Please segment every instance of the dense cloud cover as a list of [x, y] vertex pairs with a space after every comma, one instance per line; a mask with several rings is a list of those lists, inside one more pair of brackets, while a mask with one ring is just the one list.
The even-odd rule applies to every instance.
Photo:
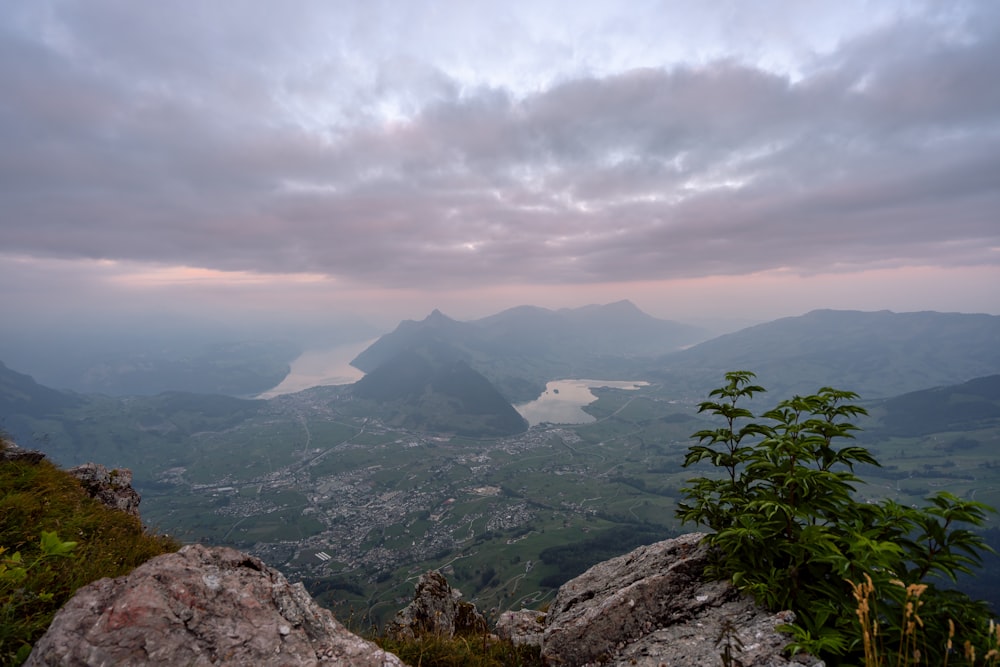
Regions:
[[1000, 4], [993, 2], [861, 3], [709, 3], [696, 10], [683, 3], [521, 3], [502, 10], [499, 3], [135, 2], [108, 0], [16, 0], [0, 4], [0, 257], [5, 263], [87, 259], [261, 274], [319, 276], [371, 288], [433, 288], [507, 285], [585, 285], [740, 275], [777, 270], [803, 275], [914, 267], [997, 267], [1000, 247]]

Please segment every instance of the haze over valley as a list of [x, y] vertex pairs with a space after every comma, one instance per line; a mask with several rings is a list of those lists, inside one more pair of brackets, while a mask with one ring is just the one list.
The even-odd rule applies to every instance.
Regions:
[[[696, 408], [727, 369], [757, 368], [760, 383], [773, 391], [752, 403], [761, 410], [790, 394], [832, 385], [857, 391], [872, 415], [862, 421], [859, 442], [877, 454], [884, 468], [864, 468], [862, 497], [889, 497], [910, 505], [937, 489], [1000, 505], [1000, 316], [962, 314], [820, 311], [769, 322], [691, 345], [700, 330], [650, 317], [628, 302], [554, 311], [529, 306], [464, 323], [435, 311], [420, 321], [405, 321], [373, 342], [339, 350], [370, 371], [353, 383], [317, 386], [264, 399], [172, 390], [119, 396], [54, 390], [9, 367], [0, 372], [0, 409], [4, 428], [25, 446], [38, 447], [63, 466], [94, 460], [134, 470], [145, 521], [187, 540], [237, 546], [303, 580], [322, 602], [382, 622], [406, 599], [412, 577], [427, 569], [442, 569], [482, 607], [495, 611], [540, 603], [562, 582], [592, 563], [643, 543], [688, 530], [673, 517], [680, 490], [693, 473], [681, 467], [692, 433], [712, 425]], [[539, 399], [569, 399], [570, 412], [547, 412], [544, 420], [524, 407]], [[253, 359], [229, 360], [223, 367], [236, 378], [258, 377]], [[152, 386], [189, 379], [152, 368], [146, 376]]]

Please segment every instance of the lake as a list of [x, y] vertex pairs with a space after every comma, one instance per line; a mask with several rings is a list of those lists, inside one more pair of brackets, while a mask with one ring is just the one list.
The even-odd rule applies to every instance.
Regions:
[[350, 361], [378, 339], [373, 339], [367, 341], [341, 345], [325, 349], [310, 350], [303, 353], [290, 364], [290, 374], [278, 385], [256, 397], [265, 399], [280, 395], [298, 392], [311, 387], [320, 386], [352, 384], [365, 375], [362, 371], [349, 365]]
[[580, 424], [594, 422], [595, 418], [582, 410], [583, 407], [597, 400], [597, 396], [591, 392], [591, 388], [604, 387], [632, 390], [649, 384], [641, 381], [613, 381], [582, 379], [568, 379], [549, 382], [543, 394], [533, 401], [513, 406], [532, 426], [545, 422], [560, 424]]

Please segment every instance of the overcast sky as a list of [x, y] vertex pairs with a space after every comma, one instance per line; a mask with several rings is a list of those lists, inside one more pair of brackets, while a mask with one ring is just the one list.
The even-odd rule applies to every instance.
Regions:
[[49, 322], [89, 314], [160, 312], [222, 319], [289, 318], [348, 313], [381, 322], [423, 317], [434, 306], [462, 320], [521, 304], [557, 307], [630, 299], [655, 316], [685, 321], [709, 315], [763, 320], [822, 307], [1000, 313], [1000, 3], [788, 0], [677, 2], [440, 2], [4, 0], [0, 8], [0, 297], [4, 319]]

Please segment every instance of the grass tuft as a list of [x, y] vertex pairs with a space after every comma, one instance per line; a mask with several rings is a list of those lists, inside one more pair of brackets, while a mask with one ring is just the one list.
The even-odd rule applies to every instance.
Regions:
[[427, 634], [410, 639], [381, 635], [370, 638], [383, 649], [393, 653], [407, 664], [417, 667], [541, 667], [543, 664], [538, 647], [519, 645], [485, 633], [479, 635], [459, 636], [450, 638], [431, 634]]
[[[887, 650], [884, 639], [879, 633], [880, 624], [877, 608], [877, 592], [870, 576], [865, 573], [865, 581], [858, 583], [849, 581], [856, 603], [856, 612], [861, 632], [864, 651], [864, 667], [914, 667], [928, 664], [926, 646], [921, 648], [925, 639], [922, 632], [924, 625], [919, 613], [923, 603], [921, 596], [928, 587], [923, 584], [911, 584], [907, 586], [896, 580], [890, 583], [905, 588], [905, 596], [901, 611], [900, 637], [895, 651]], [[978, 633], [974, 639], [963, 639], [960, 653], [956, 646], [956, 623], [948, 618], [948, 631], [946, 643], [941, 653], [944, 657], [943, 667], [953, 664], [958, 665], [997, 667], [1000, 663], [1000, 627], [991, 619], [985, 632]], [[983, 650], [977, 652], [977, 645]]]

